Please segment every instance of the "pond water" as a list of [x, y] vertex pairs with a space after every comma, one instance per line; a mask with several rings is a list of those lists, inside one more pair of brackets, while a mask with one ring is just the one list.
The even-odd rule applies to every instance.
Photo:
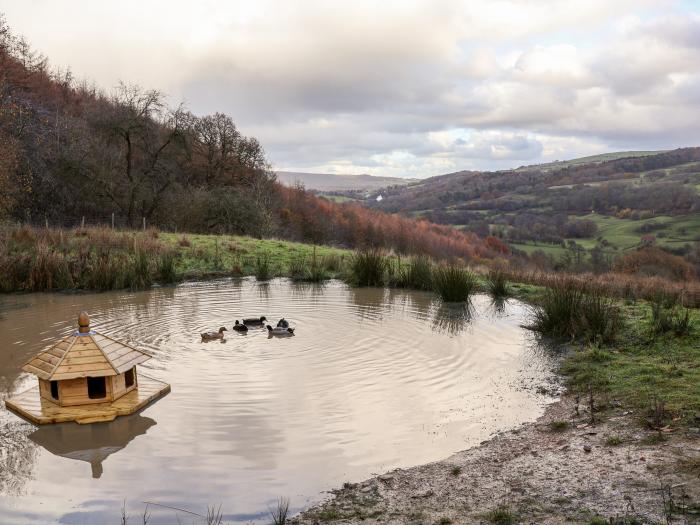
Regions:
[[[432, 294], [368, 288], [352, 289], [336, 281], [320, 287], [275, 280], [265, 284], [246, 279], [199, 282], [141, 292], [115, 292], [95, 294], [36, 294], [0, 296], [0, 394], [4, 399], [36, 384], [36, 378], [20, 371], [22, 364], [48, 344], [74, 330], [79, 310], [89, 311], [93, 329], [150, 350], [155, 357], [140, 367], [140, 373], [171, 383], [173, 391], [139, 413], [107, 423], [83, 426], [72, 423], [37, 428], [0, 408], [0, 521], [4, 524], [47, 523], [88, 524], [119, 523], [123, 500], [134, 523], [148, 501], [166, 506], [148, 505], [152, 524], [198, 521], [196, 516], [169, 507], [205, 514], [208, 505], [220, 505], [228, 522], [268, 520], [268, 510], [280, 496], [289, 498], [294, 511], [324, 498], [324, 491], [392, 469], [435, 461], [539, 416], [551, 398], [538, 392], [538, 385], [554, 381], [552, 359], [520, 325], [527, 316], [527, 306], [512, 300], [498, 309], [486, 297], [476, 296], [471, 313], [441, 306]], [[231, 326], [236, 318], [262, 315], [274, 320], [285, 317], [297, 328], [295, 337], [269, 338], [265, 330], [252, 330], [245, 336], [229, 331], [225, 341], [201, 343], [200, 332]]]

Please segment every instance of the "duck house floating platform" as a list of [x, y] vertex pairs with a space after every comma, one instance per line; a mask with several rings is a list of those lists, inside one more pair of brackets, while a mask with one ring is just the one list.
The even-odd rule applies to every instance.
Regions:
[[20, 416], [36, 424], [43, 424], [75, 421], [81, 424], [114, 420], [118, 416], [132, 414], [170, 391], [170, 385], [138, 373], [135, 367], [151, 358], [150, 354], [91, 330], [88, 314], [81, 311], [78, 320], [79, 330], [32, 358], [22, 369], [38, 377], [38, 385], [4, 402], [6, 407]]

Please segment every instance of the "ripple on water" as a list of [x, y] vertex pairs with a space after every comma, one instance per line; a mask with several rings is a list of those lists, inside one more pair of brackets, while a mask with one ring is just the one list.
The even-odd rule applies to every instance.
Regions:
[[[37, 522], [90, 523], [116, 519], [122, 500], [151, 501], [198, 510], [222, 502], [230, 520], [264, 514], [277, 496], [290, 496], [294, 507], [316, 500], [324, 490], [383, 470], [436, 460], [485, 439], [489, 434], [537, 417], [547, 399], [522, 386], [552, 377], [547, 353], [538, 351], [520, 325], [527, 313], [523, 305], [511, 300], [499, 314], [485, 297], [476, 297], [470, 312], [441, 306], [431, 294], [377, 289], [350, 289], [335, 281], [324, 286], [298, 285], [279, 279], [263, 285], [249, 279], [192, 283], [135, 293], [9, 296], [0, 310], [0, 344], [9, 351], [0, 355], [2, 396], [30, 384], [31, 379], [17, 372], [24, 361], [54, 339], [73, 331], [78, 310], [89, 310], [94, 329], [148, 349], [154, 356], [141, 371], [172, 383], [172, 393], [142, 412], [154, 422], [138, 434], [123, 436], [124, 444], [104, 458], [101, 477], [93, 478], [88, 460], [97, 456], [88, 439], [79, 450], [57, 456], [27, 439], [30, 427], [3, 412], [0, 434], [13, 442], [13, 454], [25, 447], [32, 468], [18, 469], [12, 486], [24, 489], [2, 493], [0, 512], [7, 523], [24, 523], [31, 513]], [[251, 329], [245, 336], [229, 330], [225, 342], [201, 343], [199, 333], [232, 325], [235, 319], [266, 315], [272, 325], [283, 316], [298, 328], [294, 337], [269, 339], [265, 329]], [[173, 513], [154, 510], [153, 524], [171, 522]], [[72, 502], [57, 487], [70, 478]]]

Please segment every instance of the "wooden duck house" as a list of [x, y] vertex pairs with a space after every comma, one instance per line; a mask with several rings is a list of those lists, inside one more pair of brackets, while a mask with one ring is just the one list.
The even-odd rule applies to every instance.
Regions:
[[88, 423], [113, 420], [116, 416], [130, 414], [142, 408], [147, 404], [170, 391], [170, 385], [137, 373], [136, 366], [151, 358], [146, 352], [91, 330], [87, 313], [81, 312], [78, 319], [79, 330], [40, 353], [23, 366], [23, 370], [38, 376], [38, 385], [5, 402], [7, 408], [37, 424], [73, 421]]

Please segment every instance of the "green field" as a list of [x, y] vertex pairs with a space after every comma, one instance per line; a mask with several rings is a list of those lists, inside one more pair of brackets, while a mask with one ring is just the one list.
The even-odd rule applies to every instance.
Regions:
[[274, 275], [286, 275], [290, 261], [296, 258], [311, 258], [315, 250], [317, 257], [335, 256], [342, 258], [349, 256], [352, 251], [326, 246], [315, 246], [308, 244], [270, 239], [256, 239], [251, 237], [219, 235], [159, 233], [159, 239], [175, 248], [178, 254], [176, 265], [177, 272], [185, 278], [196, 278], [208, 275], [238, 273], [238, 269], [242, 275], [251, 275], [255, 273], [254, 267], [257, 257], [269, 258]]
[[590, 163], [597, 163], [614, 160], [626, 158], [649, 156], [658, 154], [663, 152], [666, 150], [659, 150], [657, 151], [635, 151], [615, 152], [583, 157], [566, 161], [555, 161], [550, 163], [523, 167], [517, 169], [520, 171], [534, 168], [549, 169], [555, 169]]
[[[614, 217], [591, 214], [583, 216], [570, 216], [572, 220], [588, 219], [594, 221], [598, 227], [596, 238], [586, 239], [566, 239], [574, 241], [585, 249], [590, 250], [596, 246], [598, 237], [606, 240], [610, 244], [604, 251], [611, 255], [638, 247], [644, 234], [637, 231], [643, 224], [665, 224], [665, 229], [649, 232], [656, 237], [656, 244], [662, 247], [677, 248], [700, 241], [700, 214], [679, 217], [661, 216], [643, 220], [621, 219]], [[558, 257], [566, 253], [566, 247], [545, 243], [526, 242], [528, 243], [510, 243], [513, 247], [529, 254], [537, 250], [542, 250], [545, 254]]]
[[318, 195], [333, 202], [340, 203], [352, 202], [356, 202], [359, 200], [357, 199], [342, 195], [336, 195], [320, 194]]

